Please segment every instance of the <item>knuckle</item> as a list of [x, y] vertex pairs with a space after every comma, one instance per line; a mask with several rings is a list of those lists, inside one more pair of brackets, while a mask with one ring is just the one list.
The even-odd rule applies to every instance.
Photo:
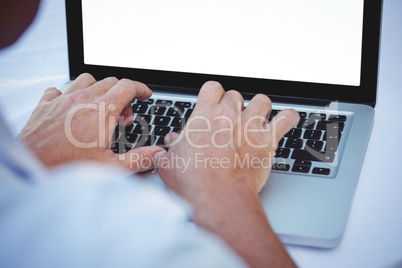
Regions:
[[97, 83], [96, 86], [103, 87], [105, 87], [105, 89], [109, 89], [114, 86], [114, 85], [118, 83], [119, 80], [115, 77], [108, 77], [106, 78], [102, 81]]
[[214, 88], [223, 90], [223, 88], [221, 84], [219, 82], [215, 81], [207, 81], [204, 85], [204, 86]]
[[119, 81], [123, 84], [126, 84], [131, 86], [131, 85], [135, 83], [131, 80], [126, 78], [124, 78]]
[[237, 114], [236, 110], [231, 107], [229, 107], [221, 105], [217, 105], [214, 109], [214, 115], [215, 117], [220, 116], [226, 116], [230, 118], [234, 118], [238, 115]]
[[45, 92], [45, 93], [48, 92], [59, 91], [54, 87], [50, 87], [46, 89]]
[[134, 81], [129, 79], [124, 78], [119, 81], [119, 84], [120, 82], [122, 86], [131, 88], [136, 89], [138, 89], [139, 86], [139, 82]]
[[255, 96], [259, 101], [264, 102], [269, 104], [267, 105], [272, 105], [272, 103], [271, 99], [267, 96], [263, 94], [258, 94]]
[[238, 91], [234, 90], [230, 90], [228, 91], [224, 94], [228, 94], [232, 97], [236, 99], [241, 99], [242, 101], [243, 97], [242, 96]]
[[95, 80], [95, 79], [91, 74], [87, 73], [83, 73], [78, 77], [84, 78], [86, 80]]
[[81, 90], [72, 93], [67, 96], [66, 102], [71, 105], [74, 104], [81, 103], [85, 101], [87, 97], [87, 93]]
[[104, 80], [107, 81], [108, 83], [115, 84], [119, 82], [119, 80], [115, 77], [108, 77]]

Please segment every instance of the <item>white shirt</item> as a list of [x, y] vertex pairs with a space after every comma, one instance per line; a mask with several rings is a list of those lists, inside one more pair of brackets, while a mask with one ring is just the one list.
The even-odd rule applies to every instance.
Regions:
[[46, 171], [41, 165], [20, 142], [12, 138], [0, 116], [0, 267], [146, 267], [245, 267], [244, 262], [237, 256], [218, 238], [200, 229], [197, 234], [188, 234], [182, 230], [187, 217], [182, 207], [163, 189], [147, 181], [136, 178], [123, 170], [87, 163], [65, 166], [53, 171]]

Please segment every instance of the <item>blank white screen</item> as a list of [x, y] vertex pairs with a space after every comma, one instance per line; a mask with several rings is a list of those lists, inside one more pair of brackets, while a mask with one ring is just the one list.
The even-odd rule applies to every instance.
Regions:
[[128, 0], [82, 0], [84, 52], [84, 62], [87, 64], [199, 73], [310, 82], [359, 86], [360, 82], [363, 8], [363, 0], [218, 0], [204, 0], [200, 1], [180, 0], [148, 0], [144, 1]]

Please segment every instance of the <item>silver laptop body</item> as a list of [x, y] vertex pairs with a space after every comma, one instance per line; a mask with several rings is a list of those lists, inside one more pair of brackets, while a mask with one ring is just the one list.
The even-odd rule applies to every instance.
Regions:
[[[182, 112], [190, 110], [196, 101], [197, 91], [204, 81], [217, 80], [227, 89], [237, 89], [243, 94], [247, 102], [257, 93], [264, 93], [272, 98], [274, 111], [292, 107], [308, 118], [316, 116], [312, 126], [298, 125], [299, 133], [292, 133], [285, 137], [281, 146], [283, 155], [275, 159], [276, 165], [260, 195], [267, 216], [273, 228], [284, 243], [329, 248], [339, 245], [344, 231], [373, 124], [377, 82], [379, 39], [382, 1], [291, 1], [283, 4], [272, 1], [243, 3], [230, 1], [204, 1], [197, 4], [184, 1], [158, 1], [152, 5], [138, 1], [127, 2], [118, 0], [92, 1], [88, 0], [74, 1], [66, 0], [66, 5], [70, 69], [70, 76], [72, 80], [83, 72], [89, 72], [99, 79], [109, 76], [125, 77], [147, 83], [154, 90], [151, 106], [159, 100], [169, 100], [166, 111], [178, 102], [190, 103]], [[259, 41], [268, 49], [284, 50], [264, 54], [264, 47], [252, 46]], [[329, 152], [331, 138], [339, 139], [335, 151]], [[263, 67], [270, 57], [276, 65]], [[158, 180], [156, 173], [149, 173], [144, 176]], [[297, 155], [309, 153], [306, 160], [301, 160]], [[133, 102], [133, 108], [141, 108], [143, 104]], [[312, 146], [321, 145], [321, 150], [310, 150]], [[107, 10], [115, 15], [102, 16]], [[255, 41], [242, 42], [246, 37]], [[136, 36], [120, 38], [122, 34]], [[297, 139], [303, 139], [302, 144], [297, 144]], [[294, 67], [289, 67], [295, 57]], [[338, 131], [329, 130], [334, 125]], [[307, 55], [298, 56], [303, 50]], [[168, 116], [166, 112], [160, 116]]]

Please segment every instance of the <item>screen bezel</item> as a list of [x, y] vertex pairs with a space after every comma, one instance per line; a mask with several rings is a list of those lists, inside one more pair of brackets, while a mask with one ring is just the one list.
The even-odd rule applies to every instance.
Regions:
[[70, 75], [70, 79], [74, 79], [80, 74], [85, 72], [90, 73], [98, 80], [110, 76], [115, 76], [119, 78], [128, 78], [152, 85], [158, 85], [167, 86], [168, 90], [185, 91], [192, 93], [196, 93], [203, 83], [209, 80], [219, 81], [226, 90], [235, 89], [246, 95], [251, 95], [257, 93], [263, 93], [269, 96], [281, 96], [282, 100], [300, 98], [315, 100], [335, 101], [357, 103], [375, 106], [376, 100], [380, 38], [382, 6], [382, 0], [368, 0], [364, 1], [362, 50], [360, 86], [352, 86], [302, 82], [228, 76], [151, 70], [105, 66], [89, 65], [84, 63], [82, 12], [81, 0], [66, 0], [67, 31]]

